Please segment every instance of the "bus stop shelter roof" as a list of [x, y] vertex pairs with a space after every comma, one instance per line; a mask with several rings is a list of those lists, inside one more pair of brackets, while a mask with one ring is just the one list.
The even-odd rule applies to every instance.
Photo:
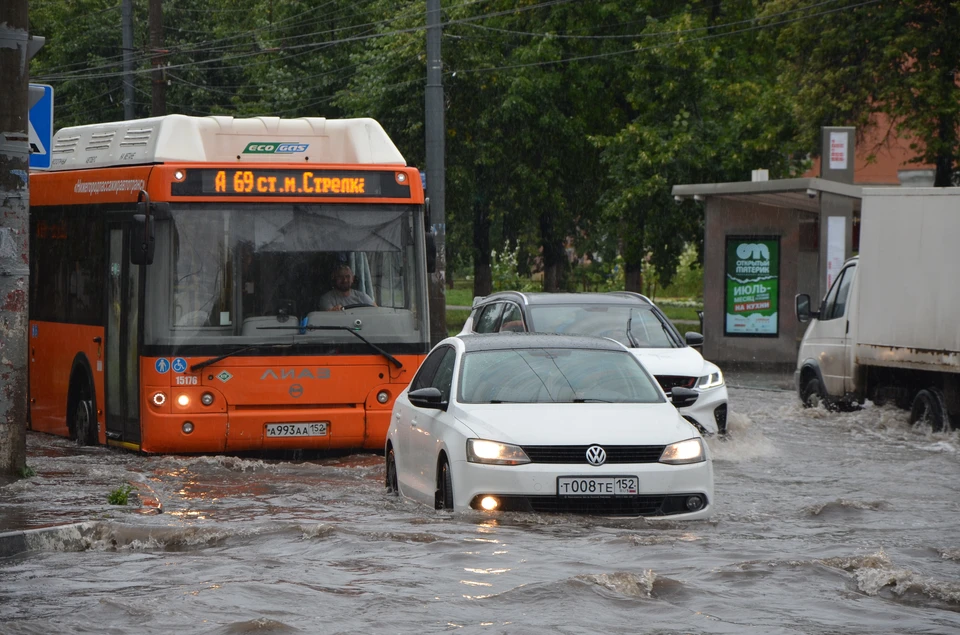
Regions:
[[832, 181], [814, 177], [759, 181], [732, 182], [724, 183], [675, 185], [671, 191], [678, 202], [688, 198], [702, 201], [712, 197], [776, 207], [804, 210], [816, 213], [820, 212], [820, 198], [823, 193], [853, 199], [855, 209], [859, 209], [863, 191], [861, 186]]

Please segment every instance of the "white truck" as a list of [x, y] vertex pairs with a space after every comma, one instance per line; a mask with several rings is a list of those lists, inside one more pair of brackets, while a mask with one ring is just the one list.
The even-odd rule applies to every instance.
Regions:
[[807, 407], [823, 402], [832, 407], [856, 407], [868, 399], [877, 404], [892, 403], [911, 411], [911, 423], [925, 421], [935, 432], [960, 426], [960, 188], [863, 188], [859, 255], [845, 262], [817, 310], [812, 310], [807, 293], [796, 296], [796, 315], [801, 322], [811, 321], [800, 344], [795, 375], [800, 398]]

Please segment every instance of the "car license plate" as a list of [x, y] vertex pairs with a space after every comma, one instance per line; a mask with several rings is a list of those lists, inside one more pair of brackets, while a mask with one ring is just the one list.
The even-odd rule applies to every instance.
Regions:
[[303, 423], [282, 423], [266, 424], [266, 437], [296, 437], [327, 436], [328, 422], [305, 422]]
[[638, 477], [633, 476], [586, 477], [580, 476], [557, 477], [557, 492], [559, 496], [583, 497], [594, 496], [629, 496], [638, 494]]

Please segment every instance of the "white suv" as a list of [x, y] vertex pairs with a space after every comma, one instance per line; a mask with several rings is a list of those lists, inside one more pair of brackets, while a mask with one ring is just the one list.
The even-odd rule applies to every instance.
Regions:
[[703, 335], [691, 331], [682, 336], [658, 307], [644, 295], [626, 292], [596, 293], [526, 293], [505, 291], [474, 299], [472, 310], [460, 334], [528, 331], [601, 336], [612, 338], [626, 345], [656, 379], [668, 396], [675, 385], [696, 390], [700, 395], [693, 404], [679, 409], [680, 413], [704, 434], [726, 434], [728, 396], [722, 373], [716, 365], [703, 359], [698, 349], [702, 346]]

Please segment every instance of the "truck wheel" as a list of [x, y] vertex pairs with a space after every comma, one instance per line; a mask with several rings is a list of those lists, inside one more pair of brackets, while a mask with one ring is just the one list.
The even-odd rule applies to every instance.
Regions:
[[948, 430], [947, 410], [943, 394], [938, 388], [928, 388], [918, 392], [913, 401], [910, 419], [911, 424], [929, 425], [933, 432], [939, 432]]
[[815, 408], [824, 403], [820, 381], [818, 378], [815, 377], [808, 380], [804, 385], [800, 393], [800, 398], [805, 408]]

